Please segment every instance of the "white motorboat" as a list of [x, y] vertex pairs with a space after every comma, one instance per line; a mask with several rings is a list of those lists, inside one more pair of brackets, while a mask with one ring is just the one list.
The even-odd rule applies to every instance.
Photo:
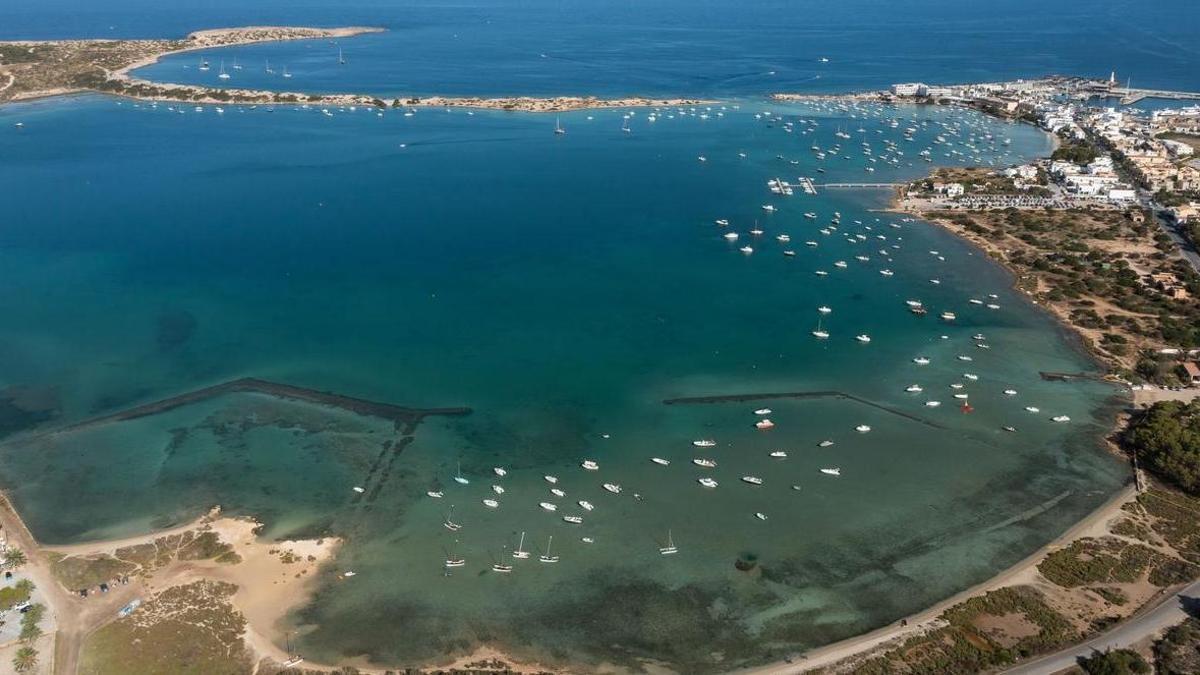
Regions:
[[836, 468], [824, 468], [820, 469], [820, 472], [827, 475], [836, 476], [840, 476], [840, 468], [834, 467]]
[[504, 477], [507, 473], [506, 469], [499, 467], [493, 467], [494, 474], [500, 477]]
[[767, 418], [763, 418], [755, 423], [755, 427], [761, 430], [769, 429], [774, 427], [775, 425], [771, 420]]
[[917, 357], [913, 359], [913, 363], [924, 366], [930, 364], [930, 359], [926, 357]]
[[937, 407], [941, 405], [940, 401], [932, 400], [925, 402], [925, 407]]
[[716, 446], [715, 440], [705, 439], [691, 441], [692, 445], [696, 447], [712, 447]]
[[868, 335], [864, 334], [860, 334], [855, 337], [856, 340], [861, 343], [870, 343], [871, 339]]
[[757, 486], [763, 484], [763, 479], [759, 477], [746, 475], [748, 476], [742, 476], [741, 480], [746, 483]]
[[769, 456], [773, 458], [787, 458], [788, 456], [787, 451], [777, 450], [769, 453]]
[[768, 415], [773, 413], [772, 409], [768, 408], [755, 409], [754, 414], [756, 415], [763, 416]]
[[698, 479], [698, 482], [703, 486], [707, 488], [715, 488], [718, 486], [718, 482], [711, 478], [706, 477]]
[[427, 495], [432, 498], [441, 498], [444, 496], [444, 492], [439, 490], [440, 491], [429, 490], [431, 491], [427, 491]]
[[651, 461], [662, 466], [669, 466], [670, 462], [669, 460], [657, 457], [651, 457]]
[[1070, 417], [1066, 415], [1061, 415], [1050, 418], [1055, 422], [1061, 423], [1070, 421]]
[[544, 478], [545, 481], [552, 484], [557, 484], [558, 480], [557, 476], [549, 475], [545, 475]]
[[764, 521], [768, 519], [768, 518], [764, 513], [760, 512], [755, 512], [754, 515], [758, 520]]
[[563, 516], [563, 521], [572, 524], [582, 524], [583, 522], [582, 517], [576, 516]]
[[871, 427], [864, 424], [860, 424], [855, 427], [855, 431], [862, 433], [866, 433], [871, 431]]
[[1037, 413], [1041, 411], [1038, 407], [1030, 406], [1026, 406], [1025, 409], [1028, 412], [1033, 413]]
[[696, 465], [701, 467], [708, 468], [715, 468], [717, 465], [716, 461], [710, 459], [704, 458], [693, 458], [692, 462]]
[[592, 460], [584, 460], [581, 464], [583, 469], [594, 471], [599, 469], [598, 463]]
[[615, 494], [618, 494], [623, 490], [619, 484], [609, 483], [604, 483], [603, 488], [608, 491]]
[[497, 500], [486, 498], [481, 501], [486, 507], [494, 509], [499, 507], [499, 503]]
[[906, 387], [905, 391], [909, 393], [919, 393], [923, 391], [923, 389], [920, 385], [914, 384]]
[[830, 440], [823, 440], [818, 443], [818, 447], [823, 447], [821, 448], [829, 447], [834, 445], [834, 441]]
[[540, 505], [544, 510], [552, 512], [556, 511], [558, 507], [556, 504], [548, 502], [540, 502], [539, 506]]
[[556, 497], [562, 498], [566, 496], [566, 492], [558, 488], [553, 488], [549, 491]]
[[491, 489], [495, 494], [500, 495], [504, 494], [505, 488], [499, 485], [492, 484]]
[[577, 503], [580, 507], [588, 511], [594, 510], [594, 505], [590, 502], [585, 500], [579, 500]]

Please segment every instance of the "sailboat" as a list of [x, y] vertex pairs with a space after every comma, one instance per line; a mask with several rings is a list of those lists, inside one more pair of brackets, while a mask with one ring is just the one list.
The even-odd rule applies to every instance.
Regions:
[[556, 117], [556, 123], [554, 133], [558, 135], [562, 135], [566, 133], [565, 128], [562, 127], [560, 123], [559, 118]]
[[[456, 557], [453, 549], [448, 553], [444, 565], [447, 568], [465, 566], [465, 559]], [[455, 544], [458, 543], [456, 539]]]
[[661, 555], [669, 555], [676, 554], [678, 550], [673, 541], [673, 537], [670, 529], [668, 532], [668, 540], [667, 545], [659, 549]]
[[458, 471], [454, 479], [458, 483], [463, 485], [467, 485], [470, 481], [466, 478], [462, 476], [461, 471], [461, 461], [458, 464]]
[[512, 557], [518, 559], [528, 559], [530, 554], [529, 552], [523, 550], [523, 542], [525, 537], [525, 533], [526, 532], [522, 531], [519, 544], [516, 550], [512, 553]]
[[223, 59], [220, 64], [220, 68], [219, 79], [225, 80], [230, 79], [230, 75], [225, 71], [223, 61]]
[[209, 70], [209, 64], [206, 59], [202, 57], [198, 70], [205, 71]]
[[269, 63], [269, 59], [266, 59], [264, 69], [266, 74], [274, 74], [275, 71], [271, 68]]
[[631, 133], [632, 130], [629, 126], [629, 118], [625, 117], [623, 121], [622, 131], [626, 133]]
[[285, 78], [291, 78], [292, 74], [288, 71], [287, 67], [285, 66], [282, 73], [282, 77]]
[[453, 504], [448, 511], [443, 525], [450, 531], [457, 531], [461, 529], [462, 525], [453, 521], [452, 518]]
[[343, 52], [341, 47], [339, 47], [339, 52], [338, 63], [341, 65], [345, 65], [346, 61], [344, 57]]
[[823, 330], [821, 324], [820, 318], [818, 322], [818, 327], [811, 332], [813, 336], [819, 339], [825, 339], [829, 337], [829, 333]]
[[233, 66], [231, 67], [235, 70], [242, 70], [242, 66], [238, 63], [236, 57], [235, 57], [233, 61]]
[[556, 563], [559, 561], [559, 557], [550, 555], [552, 540], [552, 535], [548, 538], [548, 543], [546, 553], [538, 557], [541, 563]]

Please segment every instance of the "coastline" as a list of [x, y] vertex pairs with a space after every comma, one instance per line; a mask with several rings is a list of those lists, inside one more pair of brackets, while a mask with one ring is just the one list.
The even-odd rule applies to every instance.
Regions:
[[175, 54], [242, 45], [303, 40], [347, 38], [365, 34], [383, 32], [384, 28], [359, 26], [330, 28], [271, 26], [252, 26], [195, 31], [181, 40], [61, 40], [0, 42], [0, 55], [5, 48], [17, 48], [18, 52], [49, 54], [30, 61], [0, 65], [0, 75], [7, 75], [8, 82], [0, 91], [0, 104], [90, 92], [152, 102], [213, 105], [260, 105], [359, 106], [381, 108], [469, 108], [540, 113], [612, 108], [692, 106], [710, 104], [716, 101], [691, 97], [654, 97], [632, 96], [605, 98], [586, 96], [561, 96], [545, 97], [523, 96], [496, 97], [431, 95], [385, 97], [364, 93], [311, 93], [292, 91], [214, 87], [151, 81], [133, 76], [133, 71]]

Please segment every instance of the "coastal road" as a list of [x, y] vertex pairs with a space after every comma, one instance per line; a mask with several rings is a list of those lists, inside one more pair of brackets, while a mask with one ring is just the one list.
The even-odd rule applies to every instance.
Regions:
[[1156, 213], [1155, 219], [1161, 229], [1170, 236], [1177, 246], [1184, 258], [1192, 267], [1195, 272], [1200, 274], [1200, 254], [1187, 238], [1185, 238], [1175, 225], [1167, 222]]
[[1095, 651], [1129, 647], [1147, 638], [1154, 637], [1168, 628], [1181, 622], [1190, 615], [1184, 607], [1190, 607], [1194, 614], [1200, 601], [1200, 581], [1196, 581], [1173, 594], [1165, 596], [1158, 605], [1123, 622], [1108, 632], [1083, 643], [1025, 663], [1004, 672], [1011, 675], [1051, 675], [1075, 666], [1079, 657], [1091, 655]]

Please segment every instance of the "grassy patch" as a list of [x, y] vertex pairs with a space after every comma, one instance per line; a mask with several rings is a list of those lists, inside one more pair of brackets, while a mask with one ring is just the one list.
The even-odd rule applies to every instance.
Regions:
[[1130, 583], [1140, 580], [1148, 573], [1150, 582], [1159, 586], [1171, 585], [1196, 574], [1197, 570], [1189, 563], [1172, 558], [1141, 544], [1132, 544], [1113, 538], [1086, 538], [1074, 542], [1068, 547], [1049, 554], [1038, 566], [1039, 571], [1051, 582], [1066, 588], [1072, 588], [1092, 584], [1119, 583]]
[[23, 580], [12, 586], [0, 588], [0, 610], [6, 610], [28, 600], [34, 587], [33, 583], [27, 580]]
[[96, 631], [84, 644], [79, 669], [80, 675], [124, 675], [130, 673], [145, 675], [240, 675], [252, 671], [252, 661], [241, 638], [246, 622], [227, 600], [236, 589], [232, 584], [200, 581], [167, 589], [147, 602], [130, 616], [113, 622]]
[[110, 581], [121, 576], [133, 573], [137, 567], [132, 563], [120, 560], [107, 555], [81, 557], [75, 556], [60, 558], [52, 563], [51, 569], [54, 575], [66, 589], [76, 590], [96, 587], [101, 583]]

